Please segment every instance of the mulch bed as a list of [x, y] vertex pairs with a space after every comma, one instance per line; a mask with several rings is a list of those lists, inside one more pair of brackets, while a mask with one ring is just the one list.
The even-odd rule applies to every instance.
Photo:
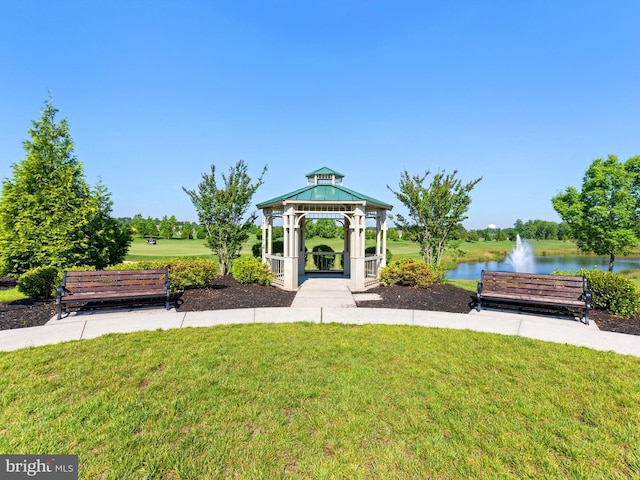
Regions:
[[[274, 307], [287, 307], [291, 305], [296, 292], [283, 291], [279, 288], [239, 284], [229, 275], [216, 278], [211, 288], [187, 290], [171, 299], [178, 311], [198, 311], [243, 308]], [[471, 292], [446, 284], [423, 289], [396, 286], [371, 288], [367, 293], [377, 293], [383, 299], [376, 301], [356, 302], [359, 307], [427, 310], [457, 313], [468, 313], [471, 307]], [[0, 302], [0, 330], [43, 325], [55, 314], [55, 302], [51, 300], [44, 301], [30, 299], [11, 302]], [[640, 318], [626, 318], [595, 310], [590, 312], [590, 317], [602, 330], [636, 335], [640, 335]], [[0, 290], [15, 287], [15, 280], [8, 277], [0, 277]]]

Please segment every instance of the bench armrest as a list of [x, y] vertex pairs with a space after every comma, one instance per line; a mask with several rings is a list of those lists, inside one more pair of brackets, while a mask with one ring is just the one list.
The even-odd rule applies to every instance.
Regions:
[[64, 286], [61, 285], [57, 287], [57, 297], [58, 299], [62, 298], [65, 294], [67, 290]]
[[482, 293], [483, 286], [483, 282], [481, 280], [477, 285], [477, 293], [480, 294]]

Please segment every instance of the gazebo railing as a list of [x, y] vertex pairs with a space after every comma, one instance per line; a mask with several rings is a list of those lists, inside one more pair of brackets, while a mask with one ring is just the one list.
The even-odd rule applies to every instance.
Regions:
[[305, 252], [305, 272], [342, 272], [344, 268], [343, 263], [343, 252]]
[[270, 269], [274, 275], [274, 278], [272, 284], [276, 286], [283, 287], [284, 285], [284, 260], [282, 256], [274, 255], [266, 255], [266, 260], [270, 267]]
[[369, 287], [375, 285], [379, 282], [379, 271], [383, 261], [384, 257], [383, 255], [374, 255], [372, 256], [367, 256], [365, 260], [365, 287]]

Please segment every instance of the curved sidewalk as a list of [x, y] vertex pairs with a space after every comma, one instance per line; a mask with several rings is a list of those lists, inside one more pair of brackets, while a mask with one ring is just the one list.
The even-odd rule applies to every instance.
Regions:
[[0, 351], [8, 351], [57, 343], [66, 341], [95, 338], [110, 333], [125, 333], [144, 330], [167, 329], [248, 323], [278, 323], [301, 322], [353, 324], [359, 325], [370, 324], [405, 325], [440, 328], [463, 329], [507, 335], [520, 336], [552, 342], [571, 344], [598, 350], [615, 352], [640, 357], [640, 336], [600, 331], [593, 322], [588, 326], [568, 318], [543, 317], [533, 315], [484, 310], [480, 312], [471, 311], [468, 315], [433, 311], [351, 307], [289, 307], [206, 311], [202, 312], [182, 312], [157, 308], [129, 310], [73, 313], [60, 320], [53, 319], [43, 326], [0, 331]]

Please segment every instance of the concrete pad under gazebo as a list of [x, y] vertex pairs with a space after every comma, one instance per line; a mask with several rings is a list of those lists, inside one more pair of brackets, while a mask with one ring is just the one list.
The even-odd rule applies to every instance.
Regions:
[[[342, 275], [350, 279], [349, 286], [352, 291], [360, 291], [379, 285], [379, 271], [386, 263], [387, 213], [393, 206], [344, 187], [342, 183], [343, 175], [327, 167], [323, 167], [306, 175], [307, 186], [258, 204], [257, 208], [262, 209], [262, 260], [269, 265], [275, 276], [274, 285], [287, 290], [298, 290], [300, 276], [304, 276], [308, 253], [305, 248], [306, 221], [321, 219], [330, 219], [343, 223], [344, 233], [344, 252], [327, 253], [321, 252], [312, 254], [320, 257], [330, 255], [342, 255]], [[375, 253], [370, 255], [365, 254], [365, 232], [367, 219], [375, 220], [376, 228], [376, 244]], [[274, 252], [273, 243], [273, 233], [274, 219], [282, 218], [284, 231], [283, 252]]]

